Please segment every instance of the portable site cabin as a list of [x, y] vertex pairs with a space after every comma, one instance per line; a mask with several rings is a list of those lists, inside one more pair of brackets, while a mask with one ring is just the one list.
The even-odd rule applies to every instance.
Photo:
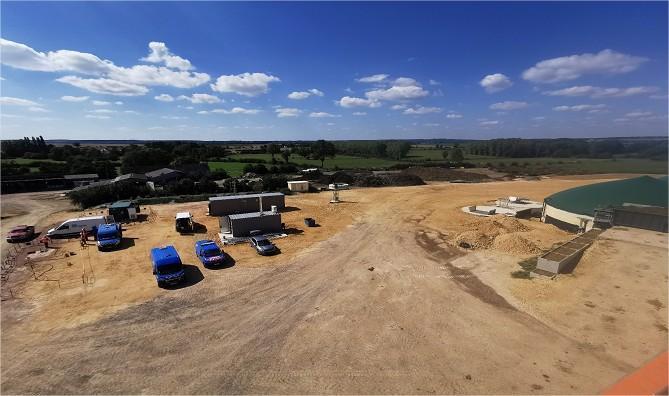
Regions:
[[114, 216], [114, 219], [119, 222], [137, 219], [137, 214], [140, 213], [140, 208], [138, 204], [134, 201], [128, 200], [122, 200], [114, 203], [108, 207], [108, 213], [110, 216]]
[[308, 192], [309, 190], [309, 182], [307, 181], [288, 181], [287, 183], [289, 191], [300, 192]]
[[219, 222], [222, 233], [230, 233], [234, 237], [243, 237], [250, 236], [251, 231], [257, 230], [264, 234], [269, 233], [282, 232], [281, 214], [270, 211], [260, 212], [234, 214], [220, 217]]
[[234, 195], [213, 197], [209, 198], [209, 216], [225, 216], [233, 214], [256, 212], [260, 211], [260, 200], [262, 197], [262, 204], [263, 208], [269, 208], [274, 205], [279, 209], [285, 208], [285, 195], [282, 193], [275, 192], [273, 193], [249, 194], [241, 195]]

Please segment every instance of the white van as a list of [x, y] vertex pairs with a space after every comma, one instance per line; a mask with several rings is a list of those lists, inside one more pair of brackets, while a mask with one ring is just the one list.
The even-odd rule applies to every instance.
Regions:
[[47, 236], [51, 238], [60, 238], [75, 237], [79, 236], [82, 229], [84, 229], [88, 232], [92, 231], [95, 226], [96, 229], [98, 225], [103, 224], [114, 223], [114, 216], [91, 216], [89, 217], [75, 218], [67, 220], [60, 225], [47, 231]]

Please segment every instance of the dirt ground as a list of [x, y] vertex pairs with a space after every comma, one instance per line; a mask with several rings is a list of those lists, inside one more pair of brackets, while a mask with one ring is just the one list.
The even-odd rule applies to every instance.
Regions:
[[4, 259], [5, 254], [11, 246], [4, 237], [9, 230], [15, 226], [24, 224], [29, 225], [38, 225], [48, 216], [54, 213], [65, 210], [72, 209], [71, 203], [59, 192], [48, 192], [9, 194], [0, 196], [0, 204], [2, 217], [0, 221], [0, 232], [2, 235], [2, 245], [1, 243], [2, 256]]
[[[283, 219], [292, 235], [275, 241], [283, 253], [272, 257], [258, 257], [247, 244], [224, 248], [236, 260], [233, 267], [213, 271], [202, 267], [192, 251], [195, 240], [214, 236], [218, 219], [205, 217], [206, 203], [156, 205], [146, 209], [148, 220], [125, 227], [126, 241], [121, 250], [101, 253], [93, 247], [82, 249], [74, 242], [63, 242], [51, 257], [34, 263], [37, 281], [29, 268], [18, 269], [5, 287], [12, 287], [17, 298], [2, 302], [2, 393], [435, 393], [596, 393], [667, 348], [667, 236], [639, 230], [609, 230], [587, 253], [572, 275], [528, 280], [511, 278], [519, 260], [571, 237], [549, 225], [527, 220], [477, 219], [460, 211], [460, 207], [514, 194], [540, 201], [551, 193], [598, 180], [547, 179], [538, 181], [493, 182], [478, 184], [433, 184], [425, 186], [349, 190], [340, 195], [347, 202], [332, 205], [327, 193], [289, 196]], [[173, 242], [188, 267], [189, 282], [179, 289], [157, 289], [148, 258], [150, 248]], [[173, 230], [173, 214], [188, 209], [208, 230], [182, 237]], [[459, 235], [472, 230], [495, 235], [491, 243], [474, 249], [455, 248]], [[321, 227], [306, 228], [302, 218], [314, 217]], [[529, 243], [519, 247], [509, 241], [520, 235]]]

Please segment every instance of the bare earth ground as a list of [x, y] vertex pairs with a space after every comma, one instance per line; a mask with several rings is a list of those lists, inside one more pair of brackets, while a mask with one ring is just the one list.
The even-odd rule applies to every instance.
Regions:
[[[283, 253], [273, 257], [258, 257], [245, 244], [226, 248], [236, 262], [233, 267], [219, 270], [204, 269], [193, 254], [193, 241], [215, 234], [218, 219], [205, 217], [206, 203], [152, 206], [150, 221], [129, 225], [123, 235], [128, 239], [122, 250], [100, 253], [93, 247], [81, 250], [76, 242], [65, 242], [52, 257], [35, 266], [41, 281], [32, 280], [30, 270], [16, 271], [8, 284], [19, 298], [2, 302], [2, 393], [533, 393], [596, 393], [667, 348], [667, 236], [645, 231], [617, 229], [607, 231], [586, 254], [574, 274], [528, 280], [510, 278], [519, 260], [571, 237], [567, 233], [535, 221], [510, 222], [492, 218], [482, 222], [460, 211], [460, 207], [517, 194], [538, 200], [554, 192], [597, 180], [549, 180], [466, 184], [434, 184], [426, 186], [353, 190], [342, 193], [345, 204], [328, 205], [329, 194], [309, 194], [287, 197], [288, 212], [282, 218], [295, 233], [276, 241]], [[189, 269], [188, 286], [170, 290], [158, 289], [150, 272], [149, 249], [167, 243], [174, 243]], [[173, 231], [173, 213], [189, 209], [208, 231], [181, 237]], [[485, 246], [471, 251], [454, 247], [463, 233], [473, 230], [489, 238]], [[305, 228], [302, 218], [315, 217], [322, 227]], [[520, 236], [526, 243], [512, 244]], [[82, 284], [82, 271], [88, 284]]]
[[11, 245], [5, 241], [4, 235], [13, 227], [21, 224], [34, 225], [39, 223], [46, 217], [53, 213], [69, 209], [72, 207], [69, 201], [66, 197], [61, 196], [62, 192], [41, 192], [39, 193], [26, 193], [2, 195], [0, 198], [2, 217], [0, 224], [0, 231], [3, 237], [1, 247], [3, 259], [7, 250]]

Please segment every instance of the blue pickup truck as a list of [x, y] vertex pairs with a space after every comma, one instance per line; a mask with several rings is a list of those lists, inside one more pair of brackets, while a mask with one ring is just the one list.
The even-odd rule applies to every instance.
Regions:
[[100, 224], [97, 228], [97, 232], [96, 237], [98, 250], [112, 249], [117, 247], [121, 244], [122, 238], [122, 228], [120, 224], [114, 223], [109, 224]]
[[195, 243], [195, 252], [199, 259], [205, 267], [214, 266], [220, 266], [225, 264], [227, 260], [227, 256], [219, 247], [214, 241], [210, 240], [200, 240]]
[[154, 248], [151, 251], [151, 258], [153, 270], [158, 286], [162, 287], [166, 285], [173, 285], [179, 283], [185, 279], [185, 270], [180, 258], [174, 246], [170, 245], [162, 247]]

